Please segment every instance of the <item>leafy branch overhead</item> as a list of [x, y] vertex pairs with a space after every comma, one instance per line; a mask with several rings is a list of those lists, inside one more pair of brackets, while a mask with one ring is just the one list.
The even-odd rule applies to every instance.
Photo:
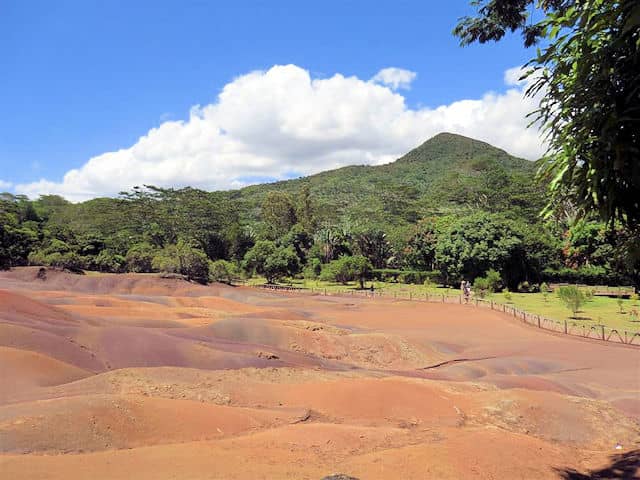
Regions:
[[632, 227], [640, 224], [640, 3], [635, 0], [477, 0], [471, 3], [478, 8], [478, 16], [462, 18], [454, 30], [463, 45], [478, 42], [498, 41], [510, 32], [521, 31], [525, 46], [540, 45], [527, 67], [524, 77], [530, 81], [527, 96], [540, 95], [539, 109], [531, 113], [533, 121], [540, 125], [548, 143], [547, 153], [540, 165], [539, 176], [549, 187], [551, 194], [546, 210], [548, 214], [569, 199], [584, 213], [596, 212], [607, 222], [619, 221]]

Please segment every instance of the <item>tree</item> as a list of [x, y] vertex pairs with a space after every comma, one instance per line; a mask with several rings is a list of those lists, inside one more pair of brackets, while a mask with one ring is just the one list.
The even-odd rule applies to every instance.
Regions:
[[382, 269], [387, 267], [389, 262], [393, 257], [393, 249], [387, 238], [386, 234], [382, 230], [376, 229], [370, 229], [359, 232], [355, 235], [356, 251], [361, 255], [369, 259], [374, 268]]
[[509, 272], [509, 278], [505, 278], [506, 283], [516, 286], [522, 274], [515, 269], [522, 254], [522, 239], [510, 222], [494, 215], [483, 213], [479, 213], [453, 222], [441, 233], [436, 249], [436, 260], [440, 270], [446, 282], [453, 285], [464, 278], [475, 278], [492, 268], [501, 272]]
[[210, 272], [210, 278], [212, 281], [230, 284], [234, 279], [238, 277], [237, 268], [235, 264], [231, 262], [223, 260], [216, 260], [218, 261], [211, 262], [209, 270]]
[[126, 258], [109, 250], [102, 250], [95, 258], [93, 265], [98, 271], [105, 272], [120, 273], [125, 271], [126, 267]]
[[243, 263], [244, 269], [250, 274], [256, 273], [260, 275], [264, 275], [268, 283], [272, 283], [285, 276], [290, 276], [294, 275], [300, 271], [300, 265], [298, 257], [295, 251], [292, 247], [278, 247], [273, 241], [263, 240], [258, 242], [246, 253]]
[[163, 249], [153, 258], [152, 263], [153, 269], [163, 272], [180, 274], [186, 277], [190, 280], [194, 280], [200, 283], [207, 283], [209, 279], [209, 261], [205, 253], [187, 242], [180, 240], [175, 244], [168, 245]]
[[300, 272], [300, 267], [299, 259], [295, 251], [292, 247], [278, 247], [273, 253], [266, 258], [263, 269], [268, 282], [273, 283], [279, 279], [286, 276], [292, 276]]
[[403, 264], [408, 268], [422, 271], [434, 269], [437, 239], [437, 235], [435, 227], [435, 222], [430, 219], [419, 221], [414, 227], [409, 238], [404, 247], [402, 254]]
[[261, 215], [267, 229], [266, 236], [270, 239], [274, 240], [283, 236], [297, 223], [297, 218], [296, 213], [291, 196], [286, 193], [275, 191], [270, 191], [267, 195], [262, 204], [261, 209]]
[[324, 267], [321, 276], [324, 279], [338, 282], [345, 284], [349, 281], [357, 280], [360, 285], [360, 289], [364, 288], [364, 281], [371, 277], [372, 269], [371, 261], [360, 254], [355, 256], [344, 256], [332, 261]]
[[315, 214], [316, 207], [308, 185], [304, 185], [298, 194], [297, 198], [296, 209], [297, 220], [302, 226], [305, 231], [312, 232], [316, 230], [317, 226], [317, 220]]
[[14, 266], [26, 264], [29, 253], [37, 240], [37, 232], [34, 231], [20, 224], [17, 220], [15, 215], [7, 213], [3, 213], [0, 209], [0, 269], [5, 269]]
[[584, 294], [578, 287], [570, 285], [571, 286], [563, 286], [559, 287], [558, 292], [558, 296], [568, 309], [570, 309], [575, 319], [576, 314], [580, 311], [581, 306], [584, 304], [585, 300]]
[[134, 244], [128, 251], [125, 258], [127, 265], [127, 269], [131, 272], [140, 273], [151, 272], [153, 268], [152, 265], [153, 258], [157, 252], [150, 244], [146, 243]]
[[525, 77], [531, 82], [526, 94], [533, 97], [541, 93], [539, 107], [533, 114], [533, 119], [541, 124], [547, 135], [548, 149], [539, 171], [540, 176], [549, 182], [551, 196], [547, 208], [548, 213], [565, 198], [569, 198], [584, 212], [596, 211], [606, 223], [618, 220], [624, 224], [634, 226], [640, 223], [640, 165], [638, 160], [640, 148], [640, 92], [640, 3], [636, 0], [547, 0], [535, 2], [545, 16], [537, 23], [532, 22], [528, 10], [534, 6], [534, 0], [478, 0], [473, 2], [478, 8], [479, 17], [464, 17], [453, 31], [464, 44], [501, 40], [508, 31], [522, 30], [525, 46], [531, 46], [543, 38], [546, 44], [529, 63]]

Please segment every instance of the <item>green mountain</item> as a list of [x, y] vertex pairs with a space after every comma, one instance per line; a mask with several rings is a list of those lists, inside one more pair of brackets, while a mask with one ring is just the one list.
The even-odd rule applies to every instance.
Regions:
[[544, 190], [533, 182], [536, 169], [536, 163], [516, 157], [486, 143], [451, 133], [441, 133], [425, 142], [394, 162], [378, 166], [350, 166], [297, 179], [251, 186], [229, 193], [231, 199], [239, 202], [241, 211], [247, 220], [258, 218], [260, 204], [268, 192], [275, 191], [286, 192], [294, 195], [306, 185], [319, 207], [318, 211], [330, 222], [343, 218], [362, 223], [384, 225], [396, 225], [413, 222], [422, 217], [468, 210], [489, 210], [519, 217], [534, 219], [544, 202]]
[[[58, 197], [47, 196], [34, 204], [52, 231], [72, 231], [76, 235], [91, 235], [96, 233], [103, 237], [121, 237], [148, 227], [140, 226], [153, 221], [151, 217], [174, 218], [161, 228], [181, 231], [207, 226], [211, 231], [223, 231], [233, 224], [255, 224], [261, 220], [261, 206], [267, 193], [276, 191], [290, 194], [295, 204], [301, 191], [308, 187], [313, 204], [318, 225], [345, 223], [386, 230], [412, 224], [420, 219], [447, 214], [464, 215], [480, 210], [499, 212], [507, 217], [536, 223], [545, 198], [544, 189], [534, 182], [536, 163], [512, 156], [486, 143], [450, 133], [440, 133], [394, 162], [378, 166], [350, 166], [297, 179], [251, 186], [233, 191], [205, 192], [187, 188], [179, 190], [163, 189], [161, 193], [147, 194], [134, 202], [110, 198], [98, 198], [73, 205]], [[147, 202], [152, 199], [161, 200], [153, 206]]]

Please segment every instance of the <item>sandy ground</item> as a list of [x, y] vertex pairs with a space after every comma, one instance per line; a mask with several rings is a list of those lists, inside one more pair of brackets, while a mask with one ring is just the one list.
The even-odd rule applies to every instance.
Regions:
[[550, 334], [522, 324], [505, 315], [468, 306], [353, 298], [287, 295], [219, 285], [203, 286], [147, 275], [81, 276], [47, 270], [46, 279], [36, 279], [37, 269], [26, 268], [0, 273], [0, 479], [318, 479], [339, 472], [361, 479], [453, 479], [640, 478], [640, 349]]

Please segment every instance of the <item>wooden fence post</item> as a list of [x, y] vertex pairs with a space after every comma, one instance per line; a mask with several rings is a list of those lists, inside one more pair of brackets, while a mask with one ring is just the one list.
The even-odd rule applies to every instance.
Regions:
[[568, 329], [567, 320], [564, 320], [564, 333], [566, 334], [568, 333]]
[[604, 325], [601, 325], [602, 340], [605, 340], [605, 329]]

